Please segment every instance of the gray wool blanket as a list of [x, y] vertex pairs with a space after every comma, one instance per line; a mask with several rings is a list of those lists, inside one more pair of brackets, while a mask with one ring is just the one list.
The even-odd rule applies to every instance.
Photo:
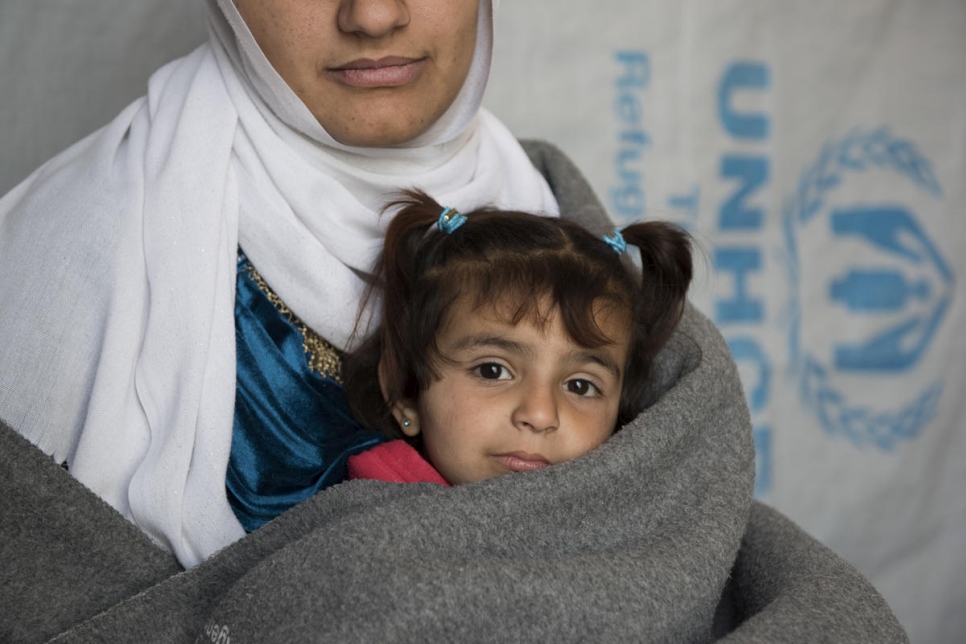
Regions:
[[[0, 424], [0, 642], [278, 642], [555, 641], [708, 642], [722, 637], [731, 642], [906, 642], [906, 636], [884, 601], [857, 571], [773, 510], [752, 501], [754, 454], [748, 413], [734, 363], [717, 329], [695, 309], [689, 307], [676, 334], [660, 355], [647, 410], [598, 449], [570, 463], [453, 488], [359, 480], [329, 488], [188, 571], [14, 431]], [[545, 144], [529, 144], [528, 151], [549, 180], [567, 214], [598, 228], [606, 221], [591, 191], [563, 155]]]
[[599, 449], [567, 464], [458, 487], [355, 481], [329, 488], [193, 569], [181, 573], [175, 561], [13, 431], [0, 427], [0, 642], [192, 642], [553, 641], [708, 642], [720, 636], [735, 642], [905, 642], [905, 635], [886, 604], [859, 573], [774, 511], [752, 502], [753, 454], [748, 416], [733, 363], [717, 330], [695, 310], [689, 308], [677, 333], [659, 359], [653, 405]]
[[[312, 634], [318, 641], [371, 642], [388, 638], [403, 641], [642, 641], [697, 642], [710, 640], [715, 610], [740, 545], [750, 507], [755, 462], [749, 420], [734, 367], [723, 343], [705, 319], [690, 313], [659, 364], [662, 389], [672, 382], [656, 403], [599, 449], [575, 461], [537, 472], [508, 476], [450, 489], [432, 485], [396, 485], [367, 481], [351, 482], [319, 495], [331, 519], [252, 570], [230, 590], [206, 622], [207, 633], [226, 632], [244, 641], [275, 641]], [[384, 495], [378, 503], [360, 504], [375, 494]]]

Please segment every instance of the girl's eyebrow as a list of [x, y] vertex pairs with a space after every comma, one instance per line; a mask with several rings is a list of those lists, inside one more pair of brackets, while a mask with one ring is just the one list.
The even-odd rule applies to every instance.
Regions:
[[[478, 334], [461, 337], [452, 347], [452, 352], [481, 348], [496, 348], [527, 357], [535, 355], [533, 349], [527, 345], [507, 338], [503, 336], [492, 334]], [[621, 370], [617, 363], [607, 354], [590, 349], [579, 349], [571, 352], [567, 355], [567, 360], [581, 364], [591, 363], [599, 365], [609, 371], [619, 380], [621, 376]]]
[[620, 381], [621, 376], [621, 371], [617, 363], [611, 357], [604, 353], [592, 350], [585, 349], [573, 351], [568, 357], [578, 363], [592, 363], [597, 364], [609, 371]]
[[521, 355], [532, 355], [533, 351], [528, 346], [499, 335], [491, 334], [478, 334], [461, 337], [453, 346], [453, 352], [471, 349], [491, 347], [501, 349]]

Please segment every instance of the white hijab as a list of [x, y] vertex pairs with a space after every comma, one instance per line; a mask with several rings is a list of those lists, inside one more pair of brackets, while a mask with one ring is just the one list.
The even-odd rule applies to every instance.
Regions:
[[490, 0], [481, 0], [476, 47], [469, 77], [453, 105], [431, 129], [407, 146], [391, 149], [352, 148], [334, 141], [269, 64], [230, 0], [208, 0], [211, 42], [152, 75], [147, 96], [128, 107], [112, 123], [48, 162], [0, 202], [0, 417], [59, 461], [68, 460], [71, 473], [190, 567], [245, 534], [225, 499], [225, 474], [232, 436], [235, 385], [234, 308], [235, 259], [239, 244], [281, 299], [307, 324], [337, 346], [346, 346], [363, 284], [357, 273], [369, 269], [380, 247], [386, 221], [378, 213], [389, 192], [418, 185], [440, 201], [464, 210], [487, 204], [556, 214], [557, 207], [549, 188], [510, 133], [480, 106], [490, 65], [493, 17]]

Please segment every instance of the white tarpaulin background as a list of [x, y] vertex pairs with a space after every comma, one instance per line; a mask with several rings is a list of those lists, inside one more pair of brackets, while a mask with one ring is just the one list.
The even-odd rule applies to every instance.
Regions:
[[616, 218], [628, 221], [644, 216], [671, 218], [691, 228], [703, 246], [711, 272], [697, 284], [693, 297], [721, 327], [739, 363], [753, 416], [758, 450], [758, 496], [781, 509], [861, 569], [886, 596], [915, 642], [962, 642], [966, 636], [966, 339], [966, 257], [966, 2], [946, 0], [781, 2], [761, 0], [574, 1], [553, 3], [504, 2], [499, 19], [499, 46], [488, 103], [518, 135], [547, 138], [561, 145], [586, 172]]
[[[487, 103], [519, 136], [547, 138], [561, 146], [582, 167], [617, 220], [669, 217], [693, 230], [707, 260], [692, 297], [720, 325], [741, 367], [756, 430], [759, 497], [778, 507], [862, 570], [890, 602], [914, 642], [961, 642], [966, 634], [966, 329], [966, 187], [966, 3], [961, 0], [650, 0], [505, 0], [498, 16], [496, 57]], [[50, 155], [104, 122], [143, 90], [148, 73], [164, 60], [187, 51], [204, 37], [201, 3], [196, 0], [0, 0], [0, 193]]]

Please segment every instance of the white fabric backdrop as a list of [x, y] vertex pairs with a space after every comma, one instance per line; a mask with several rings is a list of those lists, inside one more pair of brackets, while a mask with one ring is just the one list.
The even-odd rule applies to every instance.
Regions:
[[[966, 426], [964, 412], [966, 259], [958, 252], [966, 242], [966, 4], [960, 0], [800, 0], [792, 3], [769, 0], [557, 0], [549, 18], [545, 1], [503, 1], [498, 14], [496, 61], [486, 104], [520, 136], [548, 138], [564, 148], [585, 171], [616, 218], [666, 217], [688, 226], [701, 241], [708, 270], [698, 279], [693, 298], [718, 322], [739, 360], [755, 422], [759, 453], [758, 493], [859, 567], [886, 596], [915, 642], [960, 642], [966, 630]], [[201, 4], [196, 0], [0, 0], [0, 192], [4, 192], [50, 155], [104, 123], [143, 90], [147, 76], [159, 63], [188, 51], [205, 36]]]
[[859, 567], [888, 599], [915, 642], [962, 642], [966, 636], [966, 343], [966, 259], [960, 251], [966, 244], [966, 2], [955, 0], [768, 1], [764, 0], [559, 1], [549, 18], [545, 3], [519, 0], [502, 4], [489, 105], [518, 135], [547, 138], [561, 145], [583, 167], [616, 218], [669, 217], [690, 227], [702, 243], [710, 270], [698, 283], [693, 297], [719, 324], [739, 361], [755, 423], [758, 452], [758, 493]]
[[199, 0], [0, 0], [0, 181], [0, 195], [8, 191], [44, 161], [106, 123], [132, 101], [146, 92], [148, 75], [165, 62], [189, 52], [207, 37], [204, 4]]

